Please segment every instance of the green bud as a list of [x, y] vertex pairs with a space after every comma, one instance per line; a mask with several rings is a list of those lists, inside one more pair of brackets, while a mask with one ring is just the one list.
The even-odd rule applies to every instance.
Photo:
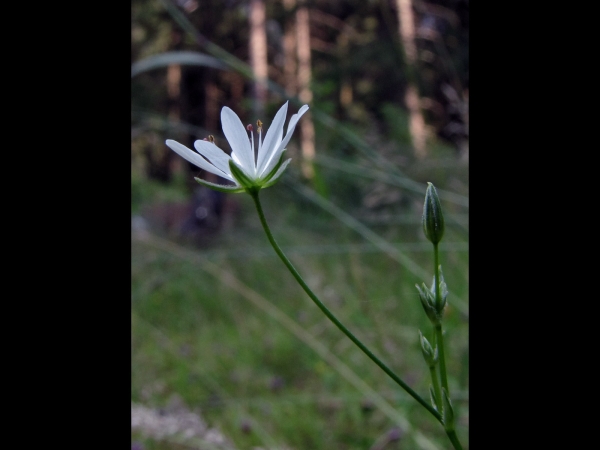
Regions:
[[430, 394], [430, 400], [434, 409], [437, 411], [438, 409], [437, 404], [437, 400], [435, 394], [434, 388], [431, 384], [429, 388]]
[[441, 240], [444, 233], [444, 220], [437, 192], [433, 184], [428, 181], [428, 187], [426, 191], [422, 221], [424, 233], [428, 240], [436, 246]]
[[[436, 306], [436, 310], [441, 318], [445, 307], [447, 302], [448, 290], [444, 278], [441, 264], [438, 267], [440, 278], [439, 285], [441, 301], [440, 306]], [[430, 290], [435, 300], [435, 284], [436, 280], [434, 275], [431, 286]], [[434, 302], [434, 304], [438, 304]]]
[[434, 350], [429, 342], [423, 335], [419, 329], [420, 340], [423, 356], [427, 364], [430, 368], [434, 367], [438, 360], [438, 355], [437, 346]]
[[426, 313], [432, 324], [436, 325], [440, 323], [440, 319], [441, 317], [437, 311], [435, 303], [435, 297], [430, 290], [426, 287], [425, 283], [422, 283], [422, 289], [419, 285], [415, 285], [419, 293], [419, 297], [423, 307]]
[[442, 387], [442, 397], [443, 411], [442, 416], [445, 429], [449, 431], [454, 429], [454, 413], [452, 405], [449, 397], [445, 389]]

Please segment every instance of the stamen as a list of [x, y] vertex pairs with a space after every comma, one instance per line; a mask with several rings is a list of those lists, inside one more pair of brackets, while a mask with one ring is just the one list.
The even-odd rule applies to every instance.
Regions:
[[[254, 135], [251, 130], [250, 132], [251, 140], [251, 147], [252, 159], [255, 165], [255, 148], [254, 139]], [[252, 126], [250, 125], [249, 125], [250, 127]]]
[[215, 140], [213, 135], [209, 135], [208, 137], [208, 141], [214, 144], [215, 142]]
[[253, 127], [252, 124], [248, 124], [246, 128], [247, 130], [247, 131], [251, 132], [253, 131]]
[[257, 157], [258, 159], [258, 155], [261, 151], [262, 145], [262, 140], [261, 135], [263, 124], [261, 120], [257, 120], [258, 142], [258, 150]]

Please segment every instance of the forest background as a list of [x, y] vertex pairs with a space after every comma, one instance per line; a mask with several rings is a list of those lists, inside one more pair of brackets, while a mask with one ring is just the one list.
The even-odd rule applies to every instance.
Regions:
[[354, 333], [425, 397], [428, 390], [428, 373], [418, 345], [418, 330], [430, 331], [414, 283], [431, 282], [433, 267], [431, 247], [419, 226], [427, 180], [438, 187], [448, 226], [441, 248], [441, 261], [451, 295], [447, 315], [449, 384], [458, 414], [458, 435], [468, 448], [468, 319], [469, 3], [463, 0], [427, 1], [405, 0], [349, 1], [253, 1], [133, 0], [131, 20], [132, 340], [132, 446], [144, 448], [270, 448], [319, 449], [450, 448], [442, 428], [328, 322], [296, 284], [267, 243], [249, 196], [223, 195], [200, 188], [193, 176], [207, 176], [163, 145], [167, 137], [192, 147], [194, 140], [213, 135], [221, 148], [228, 149], [220, 124], [220, 108], [230, 106], [246, 124], [262, 120], [266, 128], [282, 102], [290, 98], [290, 115], [306, 102], [312, 109], [303, 117], [287, 150], [293, 161], [279, 183], [261, 194], [274, 235], [311, 287]]

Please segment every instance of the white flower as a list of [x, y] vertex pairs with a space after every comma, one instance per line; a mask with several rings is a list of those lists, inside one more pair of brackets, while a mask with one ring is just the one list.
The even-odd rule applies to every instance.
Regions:
[[258, 122], [258, 147], [255, 155], [253, 127], [248, 125], [250, 136], [237, 115], [229, 107], [223, 107], [221, 113], [222, 128], [232, 150], [230, 157], [214, 143], [206, 140], [198, 140], [193, 143], [198, 153], [173, 140], [166, 140], [166, 145], [188, 161], [203, 169], [233, 182], [235, 185], [221, 185], [195, 178], [200, 183], [214, 189], [227, 192], [242, 192], [248, 189], [258, 189], [272, 186], [281, 175], [291, 160], [283, 161], [283, 153], [301, 116], [309, 109], [308, 105], [302, 106], [298, 112], [291, 117], [285, 137], [283, 137], [283, 129], [287, 111], [288, 101], [279, 109], [262, 142], [262, 123]]

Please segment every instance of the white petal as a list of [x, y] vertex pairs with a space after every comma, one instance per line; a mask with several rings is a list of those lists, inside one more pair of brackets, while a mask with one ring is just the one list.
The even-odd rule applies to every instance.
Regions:
[[276, 150], [281, 142], [283, 134], [283, 128], [287, 114], [288, 102], [286, 101], [284, 105], [280, 108], [267, 131], [265, 138], [257, 158], [257, 173], [261, 173], [264, 163], [268, 160], [270, 153]]
[[236, 154], [232, 152], [231, 155], [232, 160], [237, 164], [239, 165], [237, 166], [241, 166], [241, 163], [239, 159]]
[[233, 181], [235, 181], [231, 175], [227, 174], [210, 163], [197, 153], [183, 145], [173, 140], [166, 140], [166, 145], [170, 147], [174, 151], [182, 157], [193, 164], [207, 171]]
[[221, 113], [221, 118], [223, 131], [232, 149], [232, 154], [235, 154], [240, 162], [242, 168], [250, 177], [254, 178], [256, 173], [254, 161], [253, 150], [250, 145], [249, 138], [246, 130], [239, 118], [229, 107], [223, 107]]
[[[308, 112], [309, 106], [305, 104], [299, 110], [297, 114], [299, 115], [299, 119], [307, 110]], [[288, 127], [289, 129], [289, 126]]]
[[230, 156], [226, 154], [223, 150], [218, 147], [213, 143], [208, 141], [198, 140], [194, 142], [195, 148], [201, 155], [205, 157], [214, 165], [219, 169], [226, 173], [231, 174], [230, 170], [229, 165]]
[[277, 163], [282, 152], [285, 148], [292, 136], [294, 130], [299, 120], [304, 113], [309, 109], [308, 105], [303, 105], [300, 109], [297, 114], [294, 114], [290, 120], [287, 131], [286, 135], [281, 142], [276, 150], [272, 152], [269, 158], [265, 163], [265, 165], [262, 171], [259, 175], [268, 174], [269, 172]]

